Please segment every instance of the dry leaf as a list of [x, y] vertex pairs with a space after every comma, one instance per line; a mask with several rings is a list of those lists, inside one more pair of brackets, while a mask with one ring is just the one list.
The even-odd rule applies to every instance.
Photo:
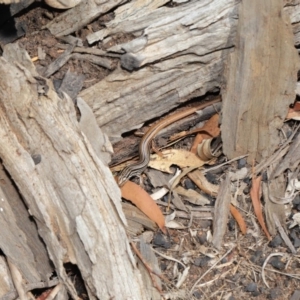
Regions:
[[183, 196], [185, 200], [196, 205], [202, 205], [202, 206], [210, 203], [210, 202], [207, 198], [202, 195], [198, 193], [194, 190], [190, 189], [187, 190], [180, 186], [178, 186], [175, 190], [179, 195]]
[[246, 224], [243, 217], [242, 216], [238, 210], [231, 204], [230, 207], [230, 211], [233, 216], [238, 224], [242, 233], [242, 234], [246, 234], [247, 230]]
[[187, 212], [189, 211], [185, 205], [183, 201], [176, 191], [174, 190], [173, 189], [173, 194], [172, 203], [175, 207], [176, 208], [183, 211]]
[[152, 220], [158, 225], [162, 232], [166, 234], [165, 220], [163, 215], [160, 209], [154, 200], [150, 196], [147, 192], [138, 185], [133, 182], [127, 181], [121, 188], [122, 197], [130, 201], [134, 204], [144, 213]]
[[215, 114], [208, 120], [202, 128], [198, 128], [200, 129], [198, 130], [205, 131], [205, 133], [198, 133], [196, 137], [190, 151], [193, 153], [197, 153], [197, 146], [205, 139], [218, 136], [220, 134], [219, 121], [219, 115], [217, 114]]
[[174, 149], [172, 150], [164, 150], [162, 153], [162, 157], [156, 154], [151, 155], [151, 159], [149, 165], [151, 167], [158, 170], [168, 173], [172, 173], [170, 169], [171, 164], [172, 165], [176, 165], [182, 168], [186, 167], [190, 167], [192, 166], [199, 167], [201, 166], [205, 163], [199, 159], [196, 155], [188, 151], [184, 150], [178, 150]]
[[271, 237], [266, 227], [263, 216], [261, 207], [261, 203], [259, 198], [260, 190], [261, 176], [257, 177], [253, 177], [252, 180], [252, 186], [250, 192], [251, 199], [253, 204], [255, 214], [260, 224], [268, 239], [269, 240], [271, 240]]
[[104, 134], [98, 125], [93, 111], [90, 107], [82, 98], [78, 97], [77, 102], [78, 109], [80, 110], [81, 117], [79, 122], [79, 126], [82, 132], [84, 133], [91, 144], [94, 150], [98, 156], [106, 165], [110, 162], [111, 158], [111, 154], [113, 153], [113, 149], [111, 144], [106, 134]]
[[172, 229], [185, 229], [189, 227], [185, 226], [181, 223], [177, 221], [171, 220], [172, 221], [168, 221], [166, 224], [166, 227]]
[[201, 142], [197, 147], [197, 153], [200, 159], [204, 161], [208, 161], [215, 157], [215, 156], [212, 152], [211, 145], [212, 139], [210, 138], [211, 139], [206, 139]]
[[219, 185], [215, 185], [209, 182], [208, 181], [204, 175], [200, 170], [196, 170], [194, 171], [189, 173], [188, 176], [198, 187], [200, 189], [204, 192], [212, 196], [216, 197], [218, 193], [219, 189]]
[[297, 102], [295, 103], [293, 108], [289, 108], [289, 109], [286, 119], [288, 120], [292, 119], [294, 120], [298, 120], [299, 122], [300, 118], [300, 102]]

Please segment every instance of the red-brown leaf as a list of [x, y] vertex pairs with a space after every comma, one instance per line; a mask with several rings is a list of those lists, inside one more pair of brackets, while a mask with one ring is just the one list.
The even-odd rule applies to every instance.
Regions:
[[231, 204], [230, 207], [230, 211], [233, 216], [238, 224], [242, 233], [242, 234], [246, 234], [247, 229], [246, 224], [243, 217], [242, 216], [238, 210]]
[[160, 209], [156, 203], [147, 192], [138, 185], [131, 181], [127, 181], [121, 188], [122, 197], [130, 201], [134, 204], [144, 213], [159, 226], [163, 233], [167, 233], [165, 225], [165, 220], [163, 215]]
[[271, 240], [271, 237], [266, 227], [264, 220], [262, 211], [261, 206], [260, 197], [259, 199], [260, 190], [261, 176], [257, 177], [253, 177], [252, 180], [252, 186], [250, 192], [251, 199], [253, 204], [255, 214], [260, 224], [268, 239], [269, 240]]

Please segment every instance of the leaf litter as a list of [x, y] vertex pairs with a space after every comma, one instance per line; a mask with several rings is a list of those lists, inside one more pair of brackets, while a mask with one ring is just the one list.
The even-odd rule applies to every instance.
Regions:
[[[290, 147], [295, 139], [295, 131], [292, 138], [287, 138], [269, 160], [267, 160], [254, 168], [248, 165], [241, 167], [237, 164], [244, 160], [242, 156], [228, 162], [220, 152], [218, 157], [209, 154], [212, 149], [213, 135], [198, 129], [202, 146], [197, 145], [198, 153], [209, 153], [200, 157], [184, 148], [163, 150], [160, 154], [152, 154], [147, 174], [151, 174], [152, 170], [159, 170], [165, 174], [172, 174], [172, 167], [175, 166], [182, 170], [181, 174], [175, 176], [170, 182], [163, 179], [155, 180], [157, 191], [153, 194], [158, 206], [165, 216], [165, 226], [168, 230], [168, 235], [172, 243], [173, 251], [160, 249], [157, 245], [155, 252], [159, 254], [161, 263], [173, 265], [175, 273], [165, 272], [168, 277], [180, 289], [176, 292], [173, 288], [168, 288], [164, 296], [181, 295], [182, 299], [190, 299], [196, 295], [195, 291], [207, 293], [217, 282], [237, 276], [237, 280], [244, 282], [249, 269], [256, 274], [252, 281], [258, 281], [261, 287], [266, 286], [271, 293], [273, 288], [276, 276], [292, 277], [296, 280], [300, 279], [300, 275], [279, 271], [271, 267], [267, 267], [268, 262], [264, 257], [265, 249], [272, 258], [272, 246], [266, 246], [268, 242], [280, 236], [283, 242], [279, 246], [285, 255], [290, 256], [290, 266], [298, 264], [298, 259], [286, 253], [296, 251], [287, 231], [286, 220], [271, 215], [270, 206], [266, 205], [266, 198], [285, 204], [292, 203], [299, 194], [300, 187], [297, 168], [286, 171], [286, 183], [283, 196], [270, 196], [264, 193], [264, 189], [268, 186], [263, 177], [268, 172], [267, 181], [272, 179], [274, 167], [290, 151]], [[205, 251], [199, 251], [201, 247], [207, 249], [213, 247], [219, 250], [213, 257], [217, 258], [209, 261]], [[300, 218], [296, 212], [291, 218], [288, 228], [299, 228]], [[265, 265], [255, 263], [254, 256], [261, 251], [261, 259]], [[195, 265], [196, 259], [204, 262], [204, 272]], [[226, 290], [227, 295], [234, 295], [236, 286], [233, 285]], [[271, 235], [268, 229], [271, 217], [275, 231]], [[207, 207], [211, 217], [206, 216], [204, 211], [198, 211], [200, 207]], [[239, 291], [239, 295], [250, 296], [246, 289]], [[187, 254], [183, 249], [198, 249]], [[182, 272], [177, 269], [180, 264], [185, 265]], [[219, 295], [222, 290], [215, 290], [213, 295]], [[286, 210], [288, 216], [291, 216], [291, 208]], [[146, 185], [151, 185], [151, 175]], [[181, 133], [180, 138], [189, 133]], [[197, 276], [198, 280], [191, 280]], [[214, 270], [223, 270], [218, 273]]]

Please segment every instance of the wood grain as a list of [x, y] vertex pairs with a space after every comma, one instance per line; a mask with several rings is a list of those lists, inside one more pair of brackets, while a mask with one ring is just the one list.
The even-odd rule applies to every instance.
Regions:
[[299, 65], [298, 54], [294, 46], [294, 42], [289, 18], [283, 10], [283, 0], [270, 0], [262, 1], [257, 0], [253, 1], [243, 1], [240, 6], [238, 31], [235, 51], [230, 55], [230, 59], [224, 76], [227, 80], [222, 93], [224, 101], [222, 123], [221, 127], [224, 153], [231, 158], [249, 153], [248, 160], [249, 164], [255, 161], [259, 162], [273, 153], [280, 141], [278, 134], [287, 113], [289, 106], [295, 99], [295, 90]]

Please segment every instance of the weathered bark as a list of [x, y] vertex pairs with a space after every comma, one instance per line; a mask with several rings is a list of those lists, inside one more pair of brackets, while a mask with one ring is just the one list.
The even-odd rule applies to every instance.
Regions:
[[71, 33], [75, 31], [80, 29], [96, 18], [106, 13], [115, 7], [119, 5], [125, 1], [123, 0], [114, 0], [116, 1], [102, 0], [97, 1], [95, 0], [88, 0], [82, 2], [74, 8], [63, 13], [49, 23], [46, 27], [50, 30], [53, 35], [59, 36], [63, 36]]
[[[117, 298], [122, 294], [125, 299], [146, 299], [142, 282], [129, 246], [125, 230], [126, 222], [121, 206], [120, 192], [108, 167], [102, 163], [87, 138], [79, 127], [72, 101], [68, 98], [63, 99], [59, 98], [48, 81], [38, 76], [27, 54], [15, 45], [5, 50], [11, 55], [0, 58], [0, 73], [5, 75], [0, 78], [0, 137], [1, 141], [0, 156], [4, 166], [18, 187], [31, 214], [37, 225], [39, 234], [46, 246], [48, 255], [54, 265], [59, 278], [65, 285], [73, 298], [77, 298], [75, 288], [64, 270], [64, 264], [70, 262], [78, 266], [87, 289], [90, 299], [106, 299]], [[15, 263], [26, 281], [40, 280], [38, 265], [31, 264], [30, 250], [23, 249], [22, 263]], [[10, 223], [15, 224], [15, 218], [4, 221], [6, 214], [0, 214], [2, 221], [6, 228], [1, 228], [2, 232], [9, 229]], [[16, 252], [9, 253], [11, 248], [0, 247], [9, 258]], [[13, 63], [10, 58], [16, 57], [19, 52], [17, 65]]]
[[280, 141], [279, 129], [281, 128], [286, 117], [289, 105], [294, 102], [297, 74], [299, 67], [299, 61], [298, 54], [294, 46], [289, 18], [283, 10], [283, 1], [279, 0], [258, 1], [246, 1], [241, 4], [239, 17], [238, 36], [235, 50], [230, 57], [230, 61], [227, 65], [227, 82], [222, 92], [224, 102], [223, 107], [222, 129], [223, 149], [225, 154], [230, 158], [249, 153], [248, 160], [249, 164], [267, 158], [274, 152]]
[[154, 10], [146, 4], [143, 13], [139, 14], [139, 9], [129, 2], [126, 12], [130, 12], [130, 17], [124, 18], [124, 11], [117, 11], [115, 20], [107, 24], [107, 28], [97, 34], [102, 37], [113, 35], [121, 32], [135, 34], [141, 33], [139, 37], [129, 42], [111, 47], [111, 51], [126, 53], [121, 58], [122, 67], [129, 69], [141, 68], [131, 73], [118, 69], [97, 84], [83, 91], [80, 96], [92, 107], [99, 125], [112, 139], [120, 139], [121, 133], [128, 131], [139, 126], [145, 121], [158, 116], [194, 97], [202, 96], [209, 91], [215, 91], [220, 87], [224, 58], [229, 50], [233, 45], [235, 31], [237, 0], [215, 0], [213, 1], [192, 1], [174, 8], [162, 7]]

